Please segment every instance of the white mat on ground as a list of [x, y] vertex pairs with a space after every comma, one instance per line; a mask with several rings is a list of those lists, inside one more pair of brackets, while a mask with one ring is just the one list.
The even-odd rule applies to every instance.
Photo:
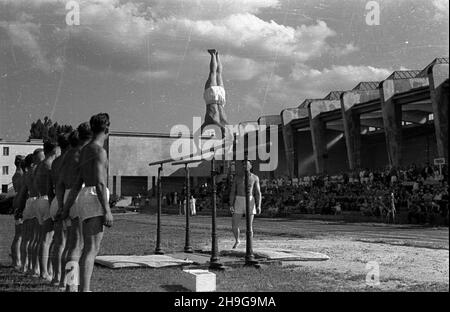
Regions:
[[132, 255], [109, 255], [105, 256], [96, 256], [95, 263], [114, 269], [124, 268], [139, 267], [145, 267], [156, 268], [188, 265], [193, 263], [193, 261], [174, 258], [166, 255], [146, 255], [142, 256]]
[[[324, 254], [315, 252], [298, 250], [279, 249], [271, 248], [255, 248], [254, 253], [255, 257], [260, 258], [264, 258], [268, 260], [298, 261], [323, 261], [328, 260], [331, 258]], [[224, 250], [220, 253], [228, 256], [245, 257], [246, 252], [245, 247], [241, 247], [237, 249]]]

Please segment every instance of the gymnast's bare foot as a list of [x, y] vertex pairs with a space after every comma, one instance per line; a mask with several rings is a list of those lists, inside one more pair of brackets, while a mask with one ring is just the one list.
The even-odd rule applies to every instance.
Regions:
[[236, 241], [232, 248], [232, 249], [236, 249], [240, 244], [240, 243], [239, 239], [238, 241]]
[[216, 54], [217, 52], [217, 50], [215, 49], [208, 49], [208, 53], [212, 54]]
[[52, 276], [51, 276], [48, 274], [41, 274], [40, 278], [44, 280], [46, 282], [51, 283], [52, 281]]

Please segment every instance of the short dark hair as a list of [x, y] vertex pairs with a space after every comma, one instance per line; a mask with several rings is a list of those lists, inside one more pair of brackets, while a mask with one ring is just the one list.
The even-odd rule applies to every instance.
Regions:
[[45, 151], [41, 148], [37, 148], [37, 150], [36, 148], [32, 154], [34, 156], [36, 156], [40, 153]]
[[22, 167], [22, 165], [24, 161], [25, 157], [22, 155], [16, 155], [14, 164], [15, 164], [16, 167]]
[[25, 168], [30, 168], [34, 161], [34, 152], [33, 154], [29, 154], [25, 157], [24, 164]]
[[78, 130], [73, 130], [69, 135], [68, 140], [71, 146], [74, 147], [78, 146], [79, 142], [79, 135]]
[[84, 122], [80, 124], [77, 129], [80, 141], [84, 141], [88, 140], [92, 138], [92, 133], [90, 125], [88, 122]]
[[45, 140], [47, 141], [44, 141], [44, 154], [47, 156], [51, 155], [55, 150], [57, 146], [55, 142], [49, 140]]
[[69, 147], [70, 144], [68, 139], [69, 135], [69, 133], [65, 132], [58, 135], [57, 140], [58, 146], [62, 149], [60, 150], [64, 150]]
[[110, 124], [109, 114], [105, 113], [100, 113], [95, 115], [90, 118], [90, 126], [93, 133], [94, 134], [98, 134], [102, 132], [106, 132], [104, 131], [109, 128]]

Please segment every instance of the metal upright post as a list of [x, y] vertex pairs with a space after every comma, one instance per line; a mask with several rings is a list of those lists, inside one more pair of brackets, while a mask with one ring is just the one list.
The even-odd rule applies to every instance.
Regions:
[[186, 253], [190, 253], [194, 252], [190, 244], [190, 185], [189, 168], [187, 163], [185, 164], [186, 184], [186, 195], [185, 193], [186, 199], [186, 203], [185, 207], [186, 213], [185, 211], [186, 219], [186, 228], [185, 243], [184, 252]]
[[223, 270], [226, 268], [219, 261], [218, 251], [217, 232], [216, 220], [217, 206], [217, 198], [216, 177], [217, 173], [215, 167], [215, 158], [213, 157], [211, 161], [211, 167], [212, 201], [212, 235], [211, 233], [212, 238], [211, 255], [209, 268], [216, 270]]
[[161, 171], [163, 170], [163, 166], [162, 163], [158, 169], [157, 184], [157, 232], [156, 243], [155, 254], [160, 254], [158, 255], [164, 254], [164, 253], [161, 248]]

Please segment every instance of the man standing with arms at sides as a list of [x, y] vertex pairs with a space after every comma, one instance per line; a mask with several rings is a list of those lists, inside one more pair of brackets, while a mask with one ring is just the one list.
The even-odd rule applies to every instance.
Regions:
[[[60, 284], [63, 287], [67, 286], [69, 291], [77, 291], [78, 285], [78, 275], [79, 261], [83, 244], [82, 233], [82, 225], [79, 217], [77, 200], [67, 208], [67, 215], [63, 207], [68, 198], [70, 192], [78, 178], [80, 167], [80, 154], [82, 149], [92, 138], [92, 132], [88, 123], [84, 121], [77, 129], [74, 134], [70, 136], [69, 140], [73, 148], [68, 151], [63, 162], [61, 175], [57, 185], [58, 202], [59, 208], [58, 215], [69, 225], [66, 245], [63, 254], [65, 261], [62, 262], [64, 269], [62, 273]], [[65, 275], [71, 271], [71, 275]]]
[[21, 257], [21, 270], [24, 272], [30, 272], [36, 276], [39, 276], [39, 270], [37, 258], [37, 253], [35, 253], [35, 247], [39, 232], [39, 225], [37, 220], [37, 216], [34, 204], [37, 197], [37, 191], [33, 185], [35, 167], [44, 159], [43, 149], [37, 149], [31, 154], [27, 155], [25, 161], [26, 173], [24, 174], [22, 186], [19, 192], [17, 200], [17, 209], [19, 216], [23, 216], [24, 226], [23, 224], [24, 233], [20, 249]]
[[27, 185], [33, 184], [28, 181], [32, 179], [31, 176], [33, 160], [33, 154], [30, 154], [25, 157], [24, 164], [24, 174], [22, 178], [22, 182], [19, 191], [14, 200], [15, 219], [23, 219], [22, 232], [22, 240], [20, 246], [20, 271], [25, 273], [28, 271], [30, 255], [29, 257], [28, 253], [28, 247], [31, 240], [32, 235], [31, 228], [31, 216], [30, 203], [33, 201], [28, 198], [28, 189]]
[[[239, 235], [240, 236], [239, 222], [240, 220], [246, 212], [246, 207], [245, 176], [246, 172], [244, 170], [243, 166], [236, 166], [236, 173], [230, 193], [230, 209], [232, 213], [232, 230], [235, 238], [235, 242], [233, 249], [237, 248], [240, 243]], [[253, 219], [255, 214], [261, 214], [261, 200], [262, 202], [259, 179], [258, 176], [250, 172], [252, 166], [250, 161], [247, 161], [245, 168], [249, 175], [248, 182], [250, 201], [250, 213], [249, 217], [251, 226], [250, 231], [253, 236]], [[256, 196], [252, 196], [254, 192]], [[255, 204], [255, 197], [256, 199], [256, 207]]]
[[30, 197], [34, 198], [34, 202], [30, 206], [32, 213], [31, 212], [32, 222], [32, 239], [29, 246], [28, 251], [31, 256], [31, 263], [33, 275], [35, 277], [39, 277], [40, 273], [39, 260], [39, 248], [40, 234], [40, 229], [38, 212], [36, 208], [36, 200], [38, 197], [38, 191], [35, 186], [34, 182], [36, 170], [39, 164], [45, 159], [45, 155], [43, 149], [39, 148], [33, 152], [33, 157], [34, 161], [32, 169], [32, 184], [30, 193]]
[[40, 229], [40, 234], [38, 246], [38, 250], [40, 269], [40, 274], [41, 278], [51, 282], [52, 277], [49, 273], [49, 254], [50, 246], [53, 236], [53, 221], [50, 215], [50, 204], [55, 195], [52, 185], [50, 183], [51, 167], [53, 162], [60, 154], [60, 149], [55, 143], [48, 141], [44, 141], [44, 150], [45, 158], [36, 168], [34, 182], [35, 187], [38, 193], [38, 197], [35, 202], [35, 207], [37, 212]]
[[[20, 268], [20, 246], [22, 239], [22, 218], [19, 218], [15, 212], [14, 216], [15, 222], [15, 235], [11, 246], [12, 264], [13, 268], [18, 269]], [[16, 155], [15, 161], [16, 171], [12, 178], [12, 182], [14, 190], [16, 194], [13, 200], [13, 206], [15, 210], [16, 204], [23, 179], [24, 171], [25, 171], [24, 166], [24, 159], [25, 157], [21, 155]]]
[[61, 150], [61, 155], [54, 160], [51, 168], [50, 183], [55, 191], [55, 196], [52, 201], [50, 207], [50, 215], [54, 223], [54, 232], [53, 241], [50, 254], [51, 254], [51, 258], [54, 276], [52, 282], [53, 286], [58, 286], [61, 279], [61, 264], [63, 251], [65, 247], [67, 230], [65, 229], [61, 220], [55, 220], [58, 209], [58, 203], [56, 193], [56, 183], [58, 180], [62, 170], [61, 166], [65, 154], [70, 146], [68, 138], [70, 133], [65, 133], [58, 136], [58, 145]]
[[79, 194], [77, 206], [79, 211], [80, 220], [82, 224], [84, 246], [80, 261], [81, 292], [90, 292], [90, 281], [94, 265], [95, 258], [99, 251], [101, 242], [103, 236], [104, 226], [111, 227], [113, 223], [113, 219], [109, 205], [109, 191], [107, 188], [107, 168], [108, 164], [107, 153], [103, 146], [108, 136], [110, 123], [108, 114], [104, 113], [100, 113], [91, 117], [90, 122], [91, 129], [93, 133], [93, 139], [82, 149], [80, 157], [80, 173], [74, 186], [70, 193], [66, 203], [64, 205], [63, 217], [67, 215], [70, 208]]
[[62, 218], [62, 208], [76, 177], [76, 173], [74, 173], [76, 167], [73, 162], [74, 154], [79, 153], [79, 135], [78, 130], [73, 130], [68, 137], [68, 140], [70, 147], [65, 154], [63, 159], [61, 161], [58, 178], [55, 189], [58, 206], [55, 218], [57, 222], [61, 223], [66, 234], [66, 242], [61, 257], [61, 269], [60, 274], [61, 274], [59, 286], [64, 289], [66, 288], [65, 273], [65, 267], [69, 252], [70, 249], [80, 248], [81, 234], [81, 230], [74, 227], [72, 229], [72, 221], [68, 218]]

